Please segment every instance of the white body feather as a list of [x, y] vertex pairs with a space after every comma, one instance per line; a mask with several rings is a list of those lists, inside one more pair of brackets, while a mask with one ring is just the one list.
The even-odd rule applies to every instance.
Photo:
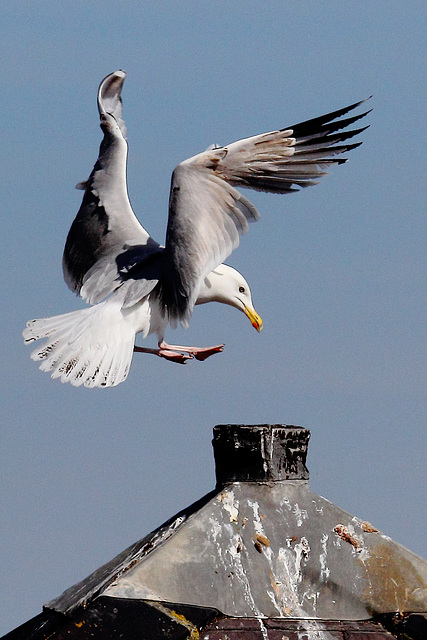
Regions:
[[73, 386], [100, 387], [114, 386], [126, 380], [132, 360], [136, 333], [142, 332], [144, 336], [160, 329], [162, 322], [159, 316], [152, 318], [152, 308], [147, 298], [130, 308], [123, 308], [121, 297], [113, 295], [106, 300], [91, 307], [56, 316], [30, 321], [23, 335], [27, 343], [36, 340], [45, 339], [44, 343], [31, 353], [31, 359], [42, 362], [39, 369], [51, 373], [52, 378], [58, 378], [63, 382], [70, 382]]

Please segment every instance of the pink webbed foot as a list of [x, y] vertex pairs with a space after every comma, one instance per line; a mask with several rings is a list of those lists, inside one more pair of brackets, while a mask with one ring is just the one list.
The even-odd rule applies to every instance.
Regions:
[[192, 355], [185, 355], [185, 354], [162, 348], [156, 349], [145, 348], [134, 345], [134, 352], [146, 353], [150, 353], [166, 359], [170, 361], [175, 362], [181, 364], [185, 364], [187, 360], [194, 358]]
[[166, 359], [176, 363], [185, 364], [187, 360], [192, 359], [203, 361], [216, 353], [219, 353], [223, 351], [224, 344], [210, 347], [190, 347], [179, 345], [170, 345], [163, 341], [159, 343], [159, 348], [157, 349], [134, 346], [134, 352], [146, 353], [150, 353]]
[[162, 352], [162, 350], [182, 352], [189, 354], [189, 357], [195, 358], [196, 360], [203, 361], [216, 353], [223, 352], [224, 344], [219, 345], [210, 347], [191, 347], [179, 345], [170, 345], [163, 341], [159, 344], [159, 348]]

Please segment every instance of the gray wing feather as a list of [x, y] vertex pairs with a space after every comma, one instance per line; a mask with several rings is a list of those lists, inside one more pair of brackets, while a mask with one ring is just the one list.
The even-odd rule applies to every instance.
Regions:
[[233, 185], [263, 191], [278, 193], [288, 193], [317, 183], [319, 178], [328, 174], [327, 169], [336, 164], [343, 164], [348, 159], [335, 157], [357, 147], [362, 143], [345, 144], [341, 143], [361, 133], [368, 127], [342, 131], [369, 113], [369, 111], [346, 119], [339, 118], [365, 101], [361, 101], [338, 111], [282, 129], [240, 140], [225, 147], [196, 156], [197, 164], [203, 161], [201, 156], [205, 156], [205, 162], [209, 162], [217, 175]]
[[159, 247], [138, 221], [133, 211], [128, 197], [126, 175], [127, 155], [126, 128], [121, 116], [122, 106], [120, 94], [125, 76], [124, 71], [118, 71], [106, 77], [101, 83], [98, 94], [98, 107], [100, 115], [100, 123], [104, 136], [100, 146], [99, 156], [87, 182], [79, 186], [85, 189], [81, 207], [70, 229], [64, 250], [63, 263], [64, 279], [70, 288], [90, 303], [97, 303], [119, 286], [121, 279], [117, 264], [117, 258], [131, 247], [138, 246], [140, 254], [144, 257], [144, 251], [151, 253]]
[[347, 160], [335, 157], [362, 144], [341, 144], [362, 132], [364, 128], [342, 131], [370, 112], [339, 120], [342, 116], [360, 105], [363, 101], [345, 108], [293, 126], [240, 140], [224, 147], [214, 146], [178, 165], [172, 178], [166, 248], [167, 277], [161, 285], [161, 297], [171, 321], [187, 324], [201, 283], [211, 270], [226, 259], [239, 244], [239, 238], [248, 230], [248, 223], [258, 219], [259, 215], [254, 206], [236, 190], [236, 186], [277, 193], [288, 193], [317, 183], [329, 167]]
[[258, 220], [259, 214], [256, 209], [246, 198], [230, 185], [203, 166], [196, 167], [191, 163], [185, 162], [177, 166], [173, 172], [170, 196], [169, 213], [165, 253], [165, 275], [161, 284], [161, 301], [173, 326], [179, 320], [186, 327], [198, 294], [198, 290], [205, 277], [227, 257], [238, 246], [240, 236], [247, 232], [249, 222]]
[[125, 123], [122, 117], [122, 106], [121, 91], [126, 75], [126, 74], [123, 70], [119, 70], [107, 76], [100, 84], [98, 92], [98, 107], [99, 115], [101, 116], [108, 113], [112, 115], [120, 129], [123, 138], [126, 139], [127, 132]]

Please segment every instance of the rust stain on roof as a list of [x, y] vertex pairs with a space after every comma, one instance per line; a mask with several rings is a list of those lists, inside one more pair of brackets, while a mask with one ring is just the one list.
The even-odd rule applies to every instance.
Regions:
[[265, 546], [270, 546], [270, 540], [264, 535], [260, 534], [256, 534], [256, 540], [260, 543]]
[[367, 521], [363, 521], [361, 524], [361, 526], [364, 532], [369, 533], [378, 533], [379, 531], [378, 529], [374, 527], [371, 523]]
[[347, 527], [341, 524], [337, 524], [334, 528], [335, 533], [342, 539], [346, 542], [350, 543], [357, 551], [361, 551], [362, 547], [361, 541], [352, 534]]
[[[397, 612], [402, 611], [424, 611], [427, 600], [427, 581], [421, 572], [417, 571], [415, 564], [409, 561], [402, 555], [396, 555], [393, 542], [384, 543], [371, 547], [369, 556], [358, 558], [358, 562], [363, 564], [369, 577], [363, 593], [364, 598], [373, 615], [385, 610], [390, 607], [390, 603], [394, 603], [393, 609]], [[420, 557], [420, 563], [424, 562]]]

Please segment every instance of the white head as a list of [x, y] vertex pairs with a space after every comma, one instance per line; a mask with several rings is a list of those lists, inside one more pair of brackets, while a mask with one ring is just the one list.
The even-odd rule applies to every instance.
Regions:
[[232, 306], [242, 311], [250, 320], [253, 326], [260, 332], [263, 326], [262, 320], [255, 310], [253, 306], [250, 288], [244, 277], [236, 269], [224, 264], [219, 264], [205, 279], [202, 284], [196, 304], [202, 304], [214, 301]]

